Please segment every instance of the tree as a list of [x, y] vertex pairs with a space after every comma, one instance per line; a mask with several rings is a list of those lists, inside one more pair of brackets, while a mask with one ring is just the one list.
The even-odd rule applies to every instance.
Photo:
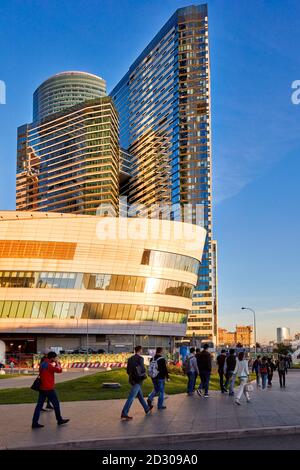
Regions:
[[274, 348], [274, 352], [278, 353], [280, 355], [286, 355], [290, 353], [291, 351], [290, 347], [285, 345], [282, 343], [278, 343], [276, 348]]

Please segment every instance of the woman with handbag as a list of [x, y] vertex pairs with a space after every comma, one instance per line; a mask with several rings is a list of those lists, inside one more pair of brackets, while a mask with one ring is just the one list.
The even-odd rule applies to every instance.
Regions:
[[234, 374], [238, 376], [240, 380], [240, 384], [237, 393], [236, 397], [235, 402], [237, 405], [241, 405], [240, 400], [243, 394], [245, 395], [247, 403], [248, 402], [250, 402], [250, 398], [249, 391], [251, 391], [252, 384], [248, 384], [249, 376], [248, 360], [245, 359], [245, 355], [243, 351], [238, 354], [238, 358], [235, 367]]

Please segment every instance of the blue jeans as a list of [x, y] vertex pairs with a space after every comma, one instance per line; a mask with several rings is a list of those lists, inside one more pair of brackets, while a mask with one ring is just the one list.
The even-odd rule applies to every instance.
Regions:
[[267, 384], [267, 376], [268, 378], [267, 374], [261, 374], [262, 385], [262, 389], [265, 389]]
[[141, 387], [141, 384], [137, 383], [139, 384], [134, 384], [131, 389], [127, 400], [124, 406], [122, 411], [122, 415], [127, 416], [134, 400], [137, 397], [140, 403], [143, 407], [146, 414], [149, 410], [149, 407], [144, 399]]
[[60, 410], [60, 406], [55, 390], [44, 391], [40, 390], [38, 399], [36, 407], [34, 413], [32, 421], [33, 424], [37, 424], [39, 420], [41, 410], [42, 410], [44, 403], [46, 399], [49, 399], [49, 402], [53, 405], [56, 417], [57, 422], [61, 422], [62, 418]]
[[188, 377], [187, 392], [188, 394], [192, 394], [194, 391], [196, 380], [196, 372], [189, 372], [187, 373]]
[[158, 409], [160, 409], [163, 407], [164, 397], [165, 379], [152, 379], [154, 389], [150, 394], [148, 397], [148, 399], [152, 402], [154, 398], [154, 397], [158, 395]]
[[229, 395], [233, 395], [234, 393], [234, 389], [235, 379], [236, 377], [233, 371], [229, 371], [226, 375], [226, 379], [225, 386], [227, 388], [229, 383]]
[[209, 371], [201, 371], [200, 373], [200, 377], [201, 381], [199, 387], [200, 391], [202, 389], [204, 389], [205, 393], [205, 395], [208, 395], [209, 384], [211, 372]]

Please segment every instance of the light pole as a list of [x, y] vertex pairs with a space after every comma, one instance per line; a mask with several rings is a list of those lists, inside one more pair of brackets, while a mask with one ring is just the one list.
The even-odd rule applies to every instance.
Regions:
[[257, 353], [257, 348], [256, 344], [257, 346], [256, 333], [256, 315], [255, 310], [251, 309], [253, 308], [245, 307], [240, 308], [243, 310], [248, 310], [252, 312], [253, 313], [254, 323], [254, 334], [255, 350], [255, 356]]
[[89, 334], [88, 325], [88, 314], [87, 316], [86, 332], [86, 345], [87, 349], [86, 362], [88, 362], [89, 348], [89, 343], [88, 332]]

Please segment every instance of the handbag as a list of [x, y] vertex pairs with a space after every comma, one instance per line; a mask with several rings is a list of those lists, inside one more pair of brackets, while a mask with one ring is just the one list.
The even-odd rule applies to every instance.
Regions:
[[247, 383], [244, 388], [246, 392], [252, 392], [253, 390], [253, 385], [251, 383]]
[[32, 390], [36, 391], [40, 391], [41, 381], [40, 376], [38, 376], [34, 381], [31, 387]]

